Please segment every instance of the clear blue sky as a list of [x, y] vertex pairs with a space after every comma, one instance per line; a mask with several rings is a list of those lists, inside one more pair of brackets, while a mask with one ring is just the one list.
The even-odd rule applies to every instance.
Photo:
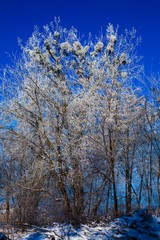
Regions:
[[3, 66], [10, 61], [6, 53], [18, 52], [19, 48], [17, 42], [17, 37], [19, 37], [25, 41], [33, 32], [34, 25], [41, 26], [48, 23], [53, 20], [55, 16], [60, 16], [62, 25], [65, 27], [75, 26], [83, 35], [84, 33], [87, 37], [88, 31], [98, 35], [101, 28], [105, 29], [106, 26], [109, 22], [120, 26], [120, 30], [122, 31], [126, 28], [136, 27], [138, 34], [142, 36], [142, 42], [140, 48], [137, 50], [139, 55], [144, 55], [144, 62], [147, 73], [151, 71], [160, 71], [160, 0], [80, 0], [5, 0], [0, 0], [0, 65]]

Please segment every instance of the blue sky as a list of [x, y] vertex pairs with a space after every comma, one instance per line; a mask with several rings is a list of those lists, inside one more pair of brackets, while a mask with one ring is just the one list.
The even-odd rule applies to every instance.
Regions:
[[129, 28], [136, 27], [138, 34], [142, 36], [142, 41], [141, 45], [137, 50], [138, 54], [144, 56], [143, 62], [144, 62], [147, 73], [160, 71], [160, 0], [80, 0], [6, 0], [0, 0], [0, 65], [3, 66], [11, 61], [6, 53], [19, 52], [17, 40], [18, 36], [25, 41], [33, 32], [34, 25], [41, 26], [48, 23], [53, 20], [55, 16], [60, 16], [62, 25], [65, 27], [75, 26], [83, 35], [84, 33], [87, 37], [88, 31], [98, 35], [102, 27], [104, 29], [109, 22], [120, 26], [120, 31], [122, 31], [126, 28], [131, 29]]

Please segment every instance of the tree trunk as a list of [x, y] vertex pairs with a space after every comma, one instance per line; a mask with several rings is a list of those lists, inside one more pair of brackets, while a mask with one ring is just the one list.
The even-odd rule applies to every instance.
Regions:
[[129, 165], [131, 165], [129, 159], [129, 127], [127, 130], [126, 143], [125, 160], [126, 158], [125, 165], [126, 170], [125, 179], [125, 192], [126, 208], [126, 214], [129, 214], [131, 210], [132, 193], [131, 189], [132, 173], [132, 166]]
[[84, 207], [84, 196], [83, 181], [82, 172], [81, 172], [79, 164], [77, 159], [74, 159], [74, 174], [73, 189], [74, 193], [73, 191], [74, 197], [74, 207], [73, 211], [75, 216], [79, 216], [79, 217], [83, 215]]
[[6, 190], [6, 202], [5, 206], [6, 214], [6, 222], [9, 223], [10, 209], [10, 189], [7, 185]]
[[116, 185], [115, 176], [114, 169], [112, 169], [112, 180], [113, 184], [112, 182], [113, 186], [113, 190], [114, 202], [114, 216], [117, 217], [118, 215], [118, 201], [117, 194]]

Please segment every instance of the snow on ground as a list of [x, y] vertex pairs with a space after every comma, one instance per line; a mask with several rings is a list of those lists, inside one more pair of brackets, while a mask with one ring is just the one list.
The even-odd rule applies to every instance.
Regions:
[[124, 216], [115, 220], [109, 224], [105, 223], [99, 223], [101, 224], [94, 223], [87, 225], [81, 225], [81, 227], [77, 229], [70, 224], [56, 224], [51, 228], [36, 228], [36, 231], [17, 239], [19, 240], [50, 240], [48, 239], [57, 240], [62, 240], [60, 239], [69, 240], [112, 240], [116, 239], [127, 240], [156, 240], [160, 239], [160, 218], [152, 217], [145, 208], [136, 212], [131, 216]]

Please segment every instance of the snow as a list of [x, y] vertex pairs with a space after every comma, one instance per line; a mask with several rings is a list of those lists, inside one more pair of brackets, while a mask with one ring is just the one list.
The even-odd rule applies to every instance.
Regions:
[[23, 239], [28, 240], [46, 240], [51, 238], [48, 238], [48, 236], [39, 232], [37, 232], [35, 233], [29, 234], [25, 237], [21, 239], [25, 240]]
[[[69, 240], [67, 239], [74, 240], [115, 240], [113, 239], [129, 240], [133, 239], [138, 240], [156, 240], [160, 239], [160, 218], [154, 217], [149, 213], [147, 209], [143, 209], [137, 211], [131, 215], [127, 215], [116, 219], [109, 223], [107, 219], [102, 222], [98, 223], [94, 222], [86, 224], [81, 224], [79, 228], [75, 228], [72, 224], [62, 224], [54, 223], [52, 227], [45, 228], [32, 226], [34, 227], [27, 229], [25, 234], [21, 234], [16, 232], [14, 236], [9, 235], [9, 238], [17, 240], [62, 240], [60, 239]], [[7, 238], [1, 238], [5, 236], [3, 233], [0, 233], [0, 240], [9, 239]]]
[[9, 240], [9, 238], [7, 238], [4, 234], [0, 232], [0, 240]]
[[97, 223], [93, 223], [89, 225], [81, 225], [81, 227], [77, 229], [70, 224], [55, 224], [55, 226], [51, 228], [47, 228], [37, 232], [29, 234], [21, 238], [21, 240], [43, 240], [52, 239], [58, 240], [62, 239], [79, 240], [109, 240], [120, 239], [127, 240], [131, 239], [144, 240], [153, 240], [160, 239], [160, 219], [155, 217], [151, 216], [145, 208], [136, 212], [131, 216], [124, 216], [117, 219], [110, 223], [106, 223], [102, 222], [98, 224]]

